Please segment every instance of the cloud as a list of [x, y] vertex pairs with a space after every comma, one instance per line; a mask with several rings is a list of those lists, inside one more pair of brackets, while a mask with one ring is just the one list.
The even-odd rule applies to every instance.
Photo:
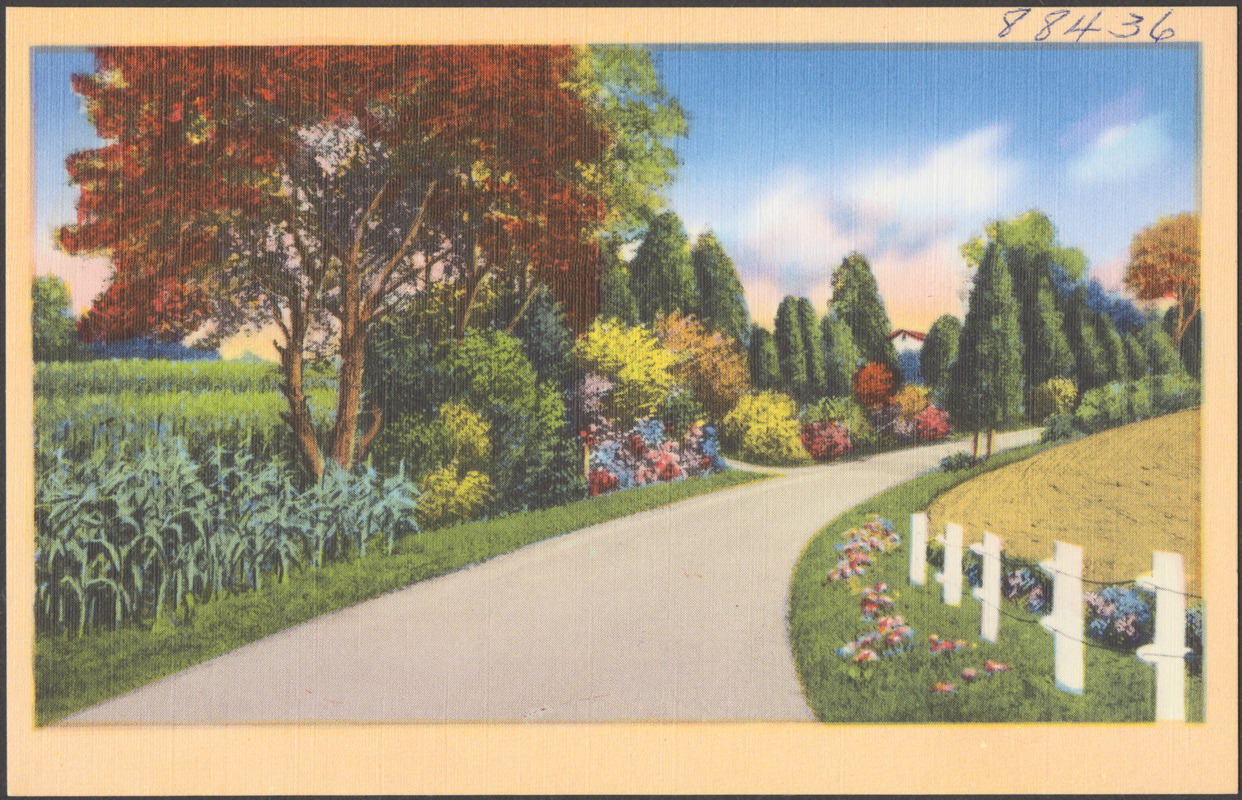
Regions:
[[105, 289], [111, 275], [111, 260], [106, 257], [87, 257], [71, 256], [58, 249], [49, 240], [43, 239], [37, 243], [35, 250], [35, 276], [54, 275], [61, 278], [69, 288], [72, 312], [78, 316], [88, 308], [96, 296]]
[[1153, 115], [1137, 121], [1118, 124], [1103, 129], [1092, 142], [1069, 167], [1070, 176], [1083, 183], [1116, 182], [1132, 178], [1154, 166], [1171, 148], [1171, 142], [1165, 130], [1163, 115]]
[[1070, 126], [1061, 137], [1061, 144], [1069, 149], [1090, 145], [1100, 137], [1103, 132], [1111, 128], [1133, 124], [1141, 120], [1145, 94], [1141, 88], [1136, 88], [1089, 113]]

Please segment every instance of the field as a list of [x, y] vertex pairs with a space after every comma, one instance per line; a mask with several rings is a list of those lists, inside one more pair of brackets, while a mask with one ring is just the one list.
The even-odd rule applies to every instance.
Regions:
[[947, 521], [963, 525], [967, 544], [980, 541], [983, 530], [1001, 537], [1008, 555], [1034, 562], [1051, 558], [1056, 539], [1084, 548], [1084, 577], [1090, 581], [1122, 583], [1151, 572], [1151, 551], [1181, 552], [1185, 560], [1188, 593], [1201, 594], [1199, 409], [1188, 410], [1116, 428], [1053, 449], [955, 487], [937, 498], [928, 509], [931, 532], [942, 532]]

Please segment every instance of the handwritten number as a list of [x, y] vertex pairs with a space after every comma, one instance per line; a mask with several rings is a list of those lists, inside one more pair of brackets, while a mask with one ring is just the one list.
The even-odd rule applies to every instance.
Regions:
[[[1030, 13], [1031, 8], [1019, 8], [1005, 12], [1003, 19], [1005, 26], [998, 34], [998, 38], [1003, 38], [1007, 36], [1014, 25]], [[1017, 14], [1016, 18], [1010, 19], [1012, 14]]]
[[1049, 13], [1045, 18], [1046, 25], [1034, 36], [1035, 41], [1043, 41], [1050, 35], [1052, 26], [1071, 13], [1067, 8]]
[[1133, 32], [1126, 34], [1119, 34], [1112, 31], [1108, 32], [1116, 38], [1129, 38], [1136, 35], [1140, 32], [1140, 26], [1143, 20], [1142, 16], [1130, 12], [1131, 20], [1123, 24], [1122, 27], [1133, 26], [1134, 28]]
[[1174, 12], [1170, 10], [1153, 25], [1149, 35], [1154, 41], [1159, 42], [1172, 37], [1176, 34], [1171, 27], [1163, 29], [1157, 33], [1156, 28], [1168, 18]]
[[1075, 41], [1080, 42], [1083, 36], [1089, 32], [1101, 32], [1101, 28], [1092, 27], [1103, 13], [1098, 11], [1091, 21], [1087, 23], [1086, 27], [1078, 27], [1085, 20], [1085, 15], [1081, 16], [1078, 21], [1073, 24], [1066, 32], [1067, 36], [1078, 31], [1079, 35]]

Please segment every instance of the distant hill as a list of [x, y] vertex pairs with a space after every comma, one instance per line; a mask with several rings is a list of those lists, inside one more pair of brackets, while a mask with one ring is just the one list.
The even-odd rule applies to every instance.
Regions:
[[1185, 560], [1188, 593], [1200, 594], [1201, 578], [1199, 409], [1189, 410], [1119, 427], [1073, 441], [963, 483], [937, 498], [929, 508], [930, 531], [942, 532], [946, 521], [964, 525], [966, 543], [979, 542], [985, 529], [1000, 537], [1008, 554], [1035, 562], [1052, 557], [1055, 539], [1084, 547], [1084, 577], [1090, 580], [1123, 582], [1152, 571], [1151, 551], [1181, 552]]

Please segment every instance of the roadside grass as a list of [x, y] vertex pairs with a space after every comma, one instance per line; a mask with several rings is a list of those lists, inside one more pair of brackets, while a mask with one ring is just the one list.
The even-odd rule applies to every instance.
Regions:
[[[1025, 609], [1006, 602], [996, 645], [978, 638], [980, 606], [965, 586], [961, 607], [944, 606], [930, 565], [925, 586], [908, 586], [910, 514], [924, 510], [936, 496], [954, 486], [1057, 445], [1035, 444], [998, 453], [982, 464], [957, 472], [934, 471], [884, 492], [831, 521], [806, 547], [795, 569], [791, 587], [789, 620], [792, 649], [805, 697], [818, 719], [824, 722], [890, 723], [979, 722], [1148, 722], [1154, 719], [1155, 670], [1134, 656], [1093, 646], [1085, 647], [1085, 692], [1080, 697], [1055, 689], [1053, 639]], [[861, 588], [887, 582], [898, 615], [916, 632], [915, 647], [905, 653], [858, 664], [835, 651], [876, 626], [862, 619], [859, 605]], [[822, 585], [823, 578], [836, 564], [841, 553], [833, 548], [843, 532], [865, 523], [874, 513], [891, 520], [903, 543], [886, 555], [878, 555], [864, 576]], [[1187, 676], [1188, 720], [1203, 721], [1203, 676]], [[971, 642], [964, 650], [931, 655], [927, 636]], [[988, 659], [1010, 665], [1008, 671], [984, 677], [983, 662]], [[954, 683], [955, 693], [932, 694], [938, 682]], [[960, 675], [965, 668], [978, 670], [980, 677], [967, 684]]]
[[370, 549], [366, 556], [293, 573], [287, 583], [269, 582], [263, 589], [225, 597], [196, 607], [183, 624], [151, 630], [134, 627], [93, 633], [73, 639], [51, 634], [36, 635], [35, 662], [36, 726], [45, 726], [67, 715], [313, 618], [511, 551], [534, 542], [692, 497], [771, 477], [762, 473], [728, 469], [708, 477], [636, 488], [562, 506], [422, 532], [399, 539], [391, 556], [380, 546]]

